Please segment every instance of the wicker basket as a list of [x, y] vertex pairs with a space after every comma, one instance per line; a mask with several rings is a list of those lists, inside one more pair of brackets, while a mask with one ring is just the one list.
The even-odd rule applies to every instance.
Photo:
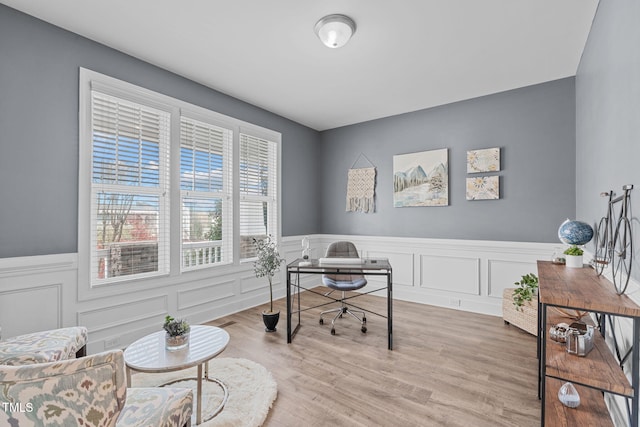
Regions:
[[517, 308], [513, 302], [513, 292], [516, 288], [506, 288], [503, 292], [502, 306], [503, 318], [505, 322], [513, 325], [537, 337], [538, 322], [537, 315], [537, 301], [528, 301], [524, 303], [522, 307]]

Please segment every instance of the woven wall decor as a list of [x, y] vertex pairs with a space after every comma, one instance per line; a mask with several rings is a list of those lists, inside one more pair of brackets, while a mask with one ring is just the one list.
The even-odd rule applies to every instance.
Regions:
[[375, 212], [375, 195], [376, 173], [375, 167], [367, 168], [349, 169], [348, 174], [348, 179], [346, 201], [346, 212], [358, 212], [371, 213]]

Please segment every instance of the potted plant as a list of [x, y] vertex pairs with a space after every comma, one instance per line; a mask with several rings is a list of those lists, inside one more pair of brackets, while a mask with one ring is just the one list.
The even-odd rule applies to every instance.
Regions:
[[526, 301], [531, 301], [533, 297], [537, 294], [538, 284], [538, 277], [532, 273], [528, 273], [530, 274], [523, 275], [520, 281], [513, 283], [517, 286], [513, 292], [513, 303], [516, 307], [516, 310], [521, 310]]
[[176, 319], [169, 315], [166, 315], [163, 328], [166, 332], [165, 338], [167, 350], [172, 351], [184, 348], [189, 344], [189, 338], [190, 326], [186, 320], [180, 319]]
[[503, 292], [502, 308], [504, 324], [511, 324], [533, 335], [538, 336], [537, 313], [537, 304], [533, 300], [537, 293], [538, 285], [538, 278], [535, 274], [531, 273], [522, 276], [521, 281], [515, 282], [516, 288], [505, 288]]
[[565, 261], [566, 259], [566, 266], [572, 268], [583, 268], [583, 250], [576, 245], [572, 245], [563, 252], [566, 256]]
[[263, 320], [267, 332], [272, 332], [276, 331], [276, 326], [278, 322], [280, 311], [274, 312], [273, 307], [273, 278], [275, 273], [279, 271], [281, 263], [286, 260], [279, 255], [276, 243], [272, 240], [271, 235], [264, 239], [253, 239], [256, 250], [257, 259], [254, 263], [254, 271], [257, 278], [267, 277], [269, 282], [270, 300], [270, 304], [269, 311], [262, 311]]

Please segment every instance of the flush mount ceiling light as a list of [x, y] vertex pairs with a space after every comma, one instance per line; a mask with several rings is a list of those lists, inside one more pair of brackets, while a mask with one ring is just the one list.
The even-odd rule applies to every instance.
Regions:
[[320, 40], [329, 48], [338, 48], [344, 46], [350, 39], [356, 30], [356, 24], [352, 19], [344, 15], [338, 14], [333, 14], [324, 17], [317, 22], [315, 26], [315, 31]]

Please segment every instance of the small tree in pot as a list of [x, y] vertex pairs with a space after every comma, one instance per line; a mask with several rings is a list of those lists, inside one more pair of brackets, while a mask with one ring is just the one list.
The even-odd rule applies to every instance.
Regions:
[[270, 235], [267, 238], [258, 240], [254, 238], [253, 240], [256, 250], [257, 259], [254, 263], [254, 271], [257, 278], [267, 277], [269, 282], [270, 298], [270, 309], [262, 313], [267, 332], [272, 332], [276, 331], [276, 326], [279, 319], [279, 312], [273, 312], [273, 291], [272, 284], [275, 273], [279, 271], [281, 262], [282, 263], [286, 260], [279, 255], [276, 243], [272, 239]]

